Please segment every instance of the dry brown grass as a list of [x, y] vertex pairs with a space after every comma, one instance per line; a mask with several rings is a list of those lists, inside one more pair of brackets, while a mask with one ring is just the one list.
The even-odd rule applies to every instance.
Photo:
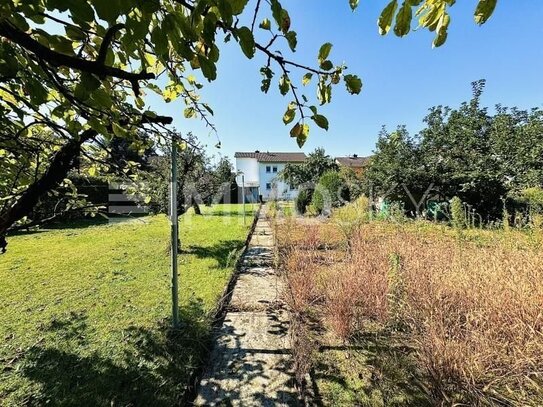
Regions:
[[344, 236], [332, 223], [307, 226], [300, 224], [283, 226], [277, 230], [282, 261], [289, 289], [287, 297], [290, 308], [305, 315], [315, 315], [327, 329], [344, 341], [363, 331], [368, 323], [377, 324], [384, 330], [393, 330], [402, 334], [408, 344], [415, 347], [418, 363], [427, 375], [432, 399], [445, 404], [463, 403], [484, 405], [543, 406], [543, 260], [540, 247], [531, 237], [519, 232], [470, 231], [459, 237], [449, 230], [433, 225], [419, 223], [396, 225], [381, 222], [359, 223], [356, 232], [350, 233], [348, 248], [340, 244]]

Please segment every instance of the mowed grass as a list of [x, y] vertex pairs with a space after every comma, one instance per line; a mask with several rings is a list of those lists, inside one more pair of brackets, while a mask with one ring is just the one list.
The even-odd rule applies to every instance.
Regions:
[[169, 253], [169, 224], [166, 216], [153, 216], [116, 224], [93, 225], [87, 222], [66, 228], [17, 235], [10, 238], [8, 252], [0, 257], [0, 405], [105, 405], [109, 406], [174, 405], [183, 403], [190, 376], [202, 362], [209, 345], [211, 314], [233, 271], [236, 257], [245, 242], [253, 214], [249, 205], [247, 223], [243, 225], [240, 205], [217, 205], [212, 208], [205, 208], [202, 217], [187, 213], [180, 218], [180, 237], [183, 250], [179, 257], [180, 283], [180, 303], [183, 328], [179, 331], [170, 330], [171, 299]]

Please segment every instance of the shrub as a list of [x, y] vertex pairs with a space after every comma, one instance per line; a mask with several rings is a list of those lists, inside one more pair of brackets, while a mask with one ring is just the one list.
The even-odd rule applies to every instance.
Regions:
[[463, 229], [466, 225], [466, 221], [465, 214], [462, 202], [459, 197], [454, 196], [451, 201], [451, 221], [453, 228], [459, 230]]
[[364, 222], [368, 222], [370, 218], [369, 203], [368, 197], [360, 196], [359, 198], [345, 206], [335, 210], [332, 215], [332, 219], [334, 223], [339, 229], [343, 235], [348, 249], [350, 249], [351, 240], [353, 236]]
[[302, 215], [306, 213], [307, 209], [307, 208], [311, 202], [312, 196], [312, 191], [308, 189], [304, 189], [300, 190], [298, 195], [295, 200], [295, 207], [297, 212]]
[[312, 200], [311, 202], [318, 214], [322, 214], [329, 211], [333, 207], [338, 207], [349, 198], [349, 192], [340, 175], [337, 171], [331, 171], [322, 175], [313, 194]]
[[505, 231], [509, 231], [510, 229], [510, 221], [511, 217], [504, 202], [503, 209], [502, 218], [502, 222], [503, 230]]

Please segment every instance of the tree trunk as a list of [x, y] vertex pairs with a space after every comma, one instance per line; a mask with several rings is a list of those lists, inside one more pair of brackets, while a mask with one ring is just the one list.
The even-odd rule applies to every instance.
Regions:
[[80, 154], [82, 144], [97, 135], [96, 130], [88, 129], [75, 138], [69, 140], [55, 153], [47, 170], [42, 176], [26, 189], [16, 202], [2, 213], [0, 213], [0, 249], [4, 249], [7, 244], [5, 241], [5, 236], [8, 230], [18, 221], [29, 214], [38, 202], [41, 196], [60, 184], [74, 166]]
[[195, 201], [193, 201], [192, 204], [192, 206], [196, 215], [202, 215], [201, 210], [197, 202]]

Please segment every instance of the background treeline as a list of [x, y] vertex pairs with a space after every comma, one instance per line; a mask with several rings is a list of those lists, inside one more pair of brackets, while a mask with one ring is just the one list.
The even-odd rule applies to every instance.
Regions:
[[528, 111], [498, 105], [492, 115], [487, 108], [481, 106], [480, 100], [485, 84], [483, 79], [472, 84], [473, 96], [471, 100], [463, 103], [456, 109], [444, 106], [432, 107], [424, 120], [425, 128], [416, 135], [411, 136], [403, 125], [394, 131], [389, 133], [384, 127], [379, 136], [374, 154], [363, 176], [365, 189], [372, 192], [372, 196], [383, 196], [387, 201], [401, 201], [408, 213], [416, 213], [416, 203], [424, 202], [419, 209], [424, 210], [426, 200], [431, 199], [447, 201], [456, 196], [471, 206], [487, 221], [503, 218], [504, 201], [510, 213], [540, 205], [540, 190], [543, 180], [543, 110], [536, 108]]
[[[77, 220], [91, 215], [118, 216], [115, 210], [111, 211], [110, 207], [122, 206], [125, 212], [120, 215], [134, 215], [140, 213], [139, 207], [146, 207], [145, 213], [168, 213], [169, 203], [169, 188], [171, 165], [169, 143], [159, 146], [150, 144], [142, 146], [120, 139], [113, 139], [107, 146], [110, 162], [106, 165], [101, 165], [97, 156], [90, 160], [81, 161], [76, 169], [72, 170], [60, 186], [42, 197], [32, 211], [15, 229], [25, 228], [54, 221]], [[199, 204], [210, 204], [215, 201], [226, 202], [236, 202], [238, 194], [232, 162], [226, 157], [214, 157], [206, 153], [204, 146], [200, 144], [195, 136], [190, 133], [180, 138], [177, 162], [178, 178], [178, 210], [180, 215], [192, 206], [197, 214], [200, 214]], [[131, 207], [135, 208], [133, 212], [129, 212]]]

